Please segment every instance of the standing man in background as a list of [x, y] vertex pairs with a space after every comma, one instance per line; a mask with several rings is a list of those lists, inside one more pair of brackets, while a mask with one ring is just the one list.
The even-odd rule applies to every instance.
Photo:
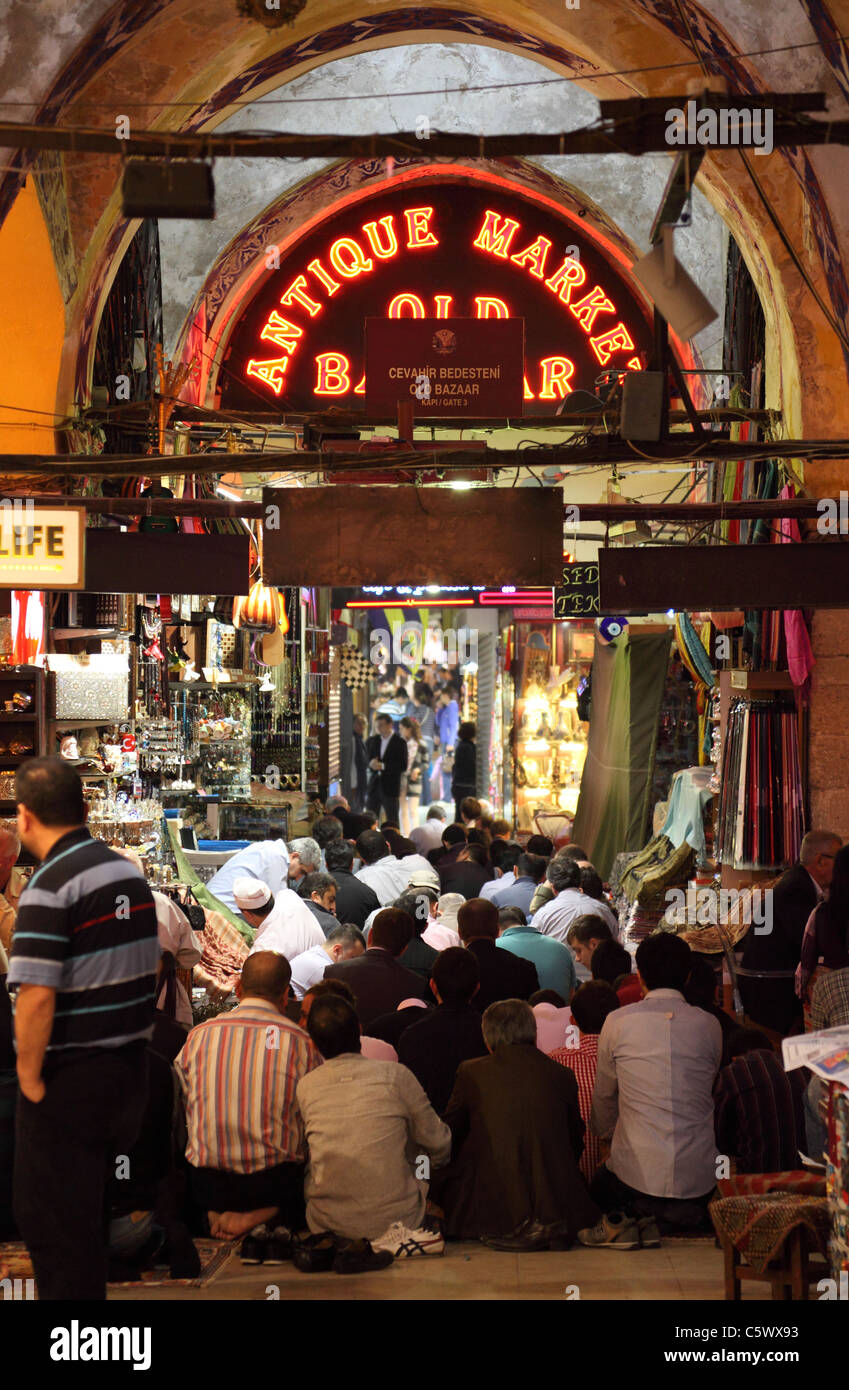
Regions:
[[456, 696], [456, 687], [450, 683], [439, 693], [435, 717], [442, 759], [442, 799], [450, 802], [453, 766], [453, 755], [459, 727], [459, 707]]
[[407, 768], [408, 753], [406, 741], [394, 731], [393, 721], [388, 714], [378, 714], [376, 721], [377, 732], [369, 739], [367, 747], [369, 764], [373, 777], [368, 797], [368, 807], [379, 816], [382, 809], [386, 820], [395, 825], [399, 825], [401, 779]]
[[351, 811], [357, 813], [362, 811], [365, 807], [368, 779], [368, 757], [365, 740], [367, 725], [365, 718], [360, 714], [353, 716], [352, 727], [351, 754], [347, 782], [347, 794], [349, 798]]

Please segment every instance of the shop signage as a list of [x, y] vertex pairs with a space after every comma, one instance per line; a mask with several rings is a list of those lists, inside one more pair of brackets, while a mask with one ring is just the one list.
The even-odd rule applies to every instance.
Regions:
[[568, 561], [563, 563], [562, 572], [562, 581], [554, 588], [554, 617], [558, 620], [595, 617], [600, 614], [599, 597], [599, 563]]
[[[458, 332], [457, 320], [526, 320], [522, 400], [486, 394], [495, 417], [515, 413], [551, 415], [564, 394], [579, 387], [591, 390], [600, 371], [643, 366], [652, 341], [648, 313], [624, 272], [600, 239], [551, 200], [522, 195], [503, 178], [475, 181], [459, 176], [442, 175], [383, 189], [331, 211], [275, 260], [232, 328], [217, 384], [222, 408], [280, 407], [308, 411], [335, 406], [361, 410], [367, 402], [364, 326], [368, 317], [441, 322], [427, 334]], [[396, 394], [385, 410], [394, 419]], [[375, 402], [387, 400], [380, 382]]]
[[671, 605], [680, 611], [726, 611], [736, 609], [758, 609], [849, 608], [849, 543], [829, 542], [763, 545], [653, 546], [600, 550], [599, 555], [601, 612], [628, 615], [666, 612]]
[[13, 589], [62, 590], [84, 589], [85, 511], [78, 508], [53, 508], [34, 505], [28, 498], [7, 499], [0, 501], [0, 587]]
[[122, 532], [109, 527], [88, 530], [84, 588], [90, 592], [186, 594], [202, 578], [218, 596], [246, 595], [250, 588], [250, 542], [247, 534], [220, 534], [210, 535]]
[[510, 505], [505, 507], [505, 490], [493, 487], [461, 492], [445, 489], [388, 488], [372, 489], [342, 486], [263, 490], [263, 579], [266, 584], [341, 587], [366, 584], [386, 586], [428, 584], [435, 573], [452, 576], [459, 585], [472, 585], [485, 576], [495, 585], [550, 585], [562, 566], [562, 515], [546, 489], [518, 489], [509, 493]]
[[412, 401], [415, 413], [422, 417], [483, 418], [500, 415], [521, 415], [524, 366], [524, 319], [489, 321], [453, 318], [449, 324], [435, 319], [394, 319], [369, 317], [366, 321], [366, 409], [373, 414], [392, 412], [400, 400]]

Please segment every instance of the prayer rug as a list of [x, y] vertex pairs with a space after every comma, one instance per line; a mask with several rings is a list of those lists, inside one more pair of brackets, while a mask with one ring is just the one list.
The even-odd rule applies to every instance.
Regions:
[[[172, 1279], [166, 1269], [146, 1269], [138, 1280], [110, 1282], [108, 1288], [144, 1288], [168, 1286], [200, 1288], [210, 1283], [217, 1275], [239, 1242], [214, 1240], [209, 1238], [201, 1238], [194, 1241], [201, 1263], [201, 1272], [197, 1278], [184, 1278]], [[10, 1278], [24, 1281], [33, 1278], [33, 1267], [27, 1250], [23, 1242], [0, 1243], [0, 1259], [9, 1266]]]

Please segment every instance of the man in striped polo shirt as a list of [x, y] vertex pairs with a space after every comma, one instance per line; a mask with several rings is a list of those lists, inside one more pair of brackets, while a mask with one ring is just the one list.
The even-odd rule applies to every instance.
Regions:
[[268, 1237], [273, 1234], [276, 1219], [289, 1230], [300, 1229], [304, 1221], [303, 1187], [305, 1155], [303, 1122], [294, 1098], [299, 1080], [322, 1063], [322, 1058], [305, 1031], [285, 1016], [292, 970], [286, 957], [271, 951], [259, 951], [247, 957], [236, 990], [240, 1003], [231, 1011], [208, 1020], [191, 1031], [174, 1065], [185, 1096], [190, 1197], [199, 1208], [206, 1210], [212, 1235], [227, 1237], [247, 1236], [240, 1253], [247, 1262], [261, 1262]]
[[15, 998], [15, 1030], [19, 1092], [16, 1119], [14, 1206], [17, 1224], [31, 1254], [41, 1299], [105, 1299], [107, 1269], [104, 1193], [117, 1155], [127, 1155], [142, 1122], [147, 1090], [145, 1049], [154, 1023], [154, 990], [159, 957], [155, 904], [144, 879], [127, 860], [89, 835], [81, 780], [75, 770], [58, 757], [28, 759], [16, 773], [17, 827], [22, 844], [41, 863], [20, 899], [8, 981]]

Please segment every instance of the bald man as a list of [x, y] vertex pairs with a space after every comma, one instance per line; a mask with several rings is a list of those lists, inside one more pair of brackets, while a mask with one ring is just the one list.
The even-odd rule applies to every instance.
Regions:
[[[285, 1016], [291, 973], [288, 960], [275, 952], [259, 951], [246, 959], [237, 989], [238, 1007], [194, 1027], [174, 1064], [185, 1097], [190, 1195], [207, 1212], [212, 1236], [228, 1238], [246, 1236], [241, 1253], [245, 1261], [261, 1262], [263, 1244], [271, 1239], [273, 1223], [279, 1218], [290, 1231], [303, 1225], [304, 1134], [301, 1118], [294, 1101], [297, 1082], [323, 1060], [303, 1030]], [[254, 1098], [250, 1106], [245, 1107], [245, 1097]]]
[[0, 946], [7, 956], [10, 949], [16, 916], [15, 908], [4, 896], [8, 887], [11, 873], [20, 853], [20, 842], [16, 834], [7, 829], [1, 829], [0, 834]]

